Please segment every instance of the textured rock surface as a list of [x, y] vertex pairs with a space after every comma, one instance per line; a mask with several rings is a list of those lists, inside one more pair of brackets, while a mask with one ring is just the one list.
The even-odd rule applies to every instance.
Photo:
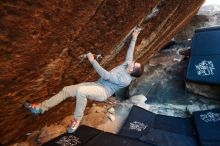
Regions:
[[130, 99], [130, 101], [134, 104], [146, 104], [144, 103], [148, 100], [147, 99], [144, 95], [135, 95], [137, 96], [132, 96]]
[[218, 85], [207, 84], [194, 82], [187, 81], [186, 84], [187, 91], [193, 93], [191, 94], [200, 95], [208, 98], [212, 98], [215, 99], [220, 100], [220, 86]]
[[97, 54], [101, 53], [104, 57], [100, 62], [103, 67], [110, 69], [122, 62], [127, 48], [127, 42], [123, 48], [117, 47], [134, 26], [140, 23], [146, 15], [150, 13], [153, 8], [158, 5], [160, 6], [160, 11], [155, 17], [144, 23], [145, 28], [138, 39], [138, 45], [135, 58], [143, 63], [147, 62], [152, 55], [165, 44], [179, 31], [183, 28], [197, 11], [204, 0], [160, 0], [142, 0], [138, 1], [128, 0], [119, 1], [105, 0], [91, 0], [87, 1], [71, 0], [42, 1], [38, 0], [34, 1], [24, 0], [19, 1], [3, 0], [0, 3], [0, 94], [0, 143], [5, 144], [16, 140], [25, 137], [25, 133], [62, 119], [73, 111], [73, 99], [68, 100], [52, 109], [43, 115], [35, 117], [22, 107], [25, 100], [29, 100], [32, 102], [40, 102], [50, 97], [56, 93], [66, 85], [75, 84], [84, 81], [94, 81], [98, 77], [88, 62], [79, 63], [81, 54], [90, 51]]
[[131, 96], [140, 95], [140, 94], [144, 95], [147, 99], [146, 103], [155, 103], [166, 104], [171, 102], [176, 103], [188, 104], [189, 100], [185, 97], [185, 80], [184, 82], [185, 75], [184, 73], [187, 66], [187, 61], [183, 60], [179, 62], [174, 60], [176, 59], [174, 58], [182, 58], [180, 57], [182, 56], [177, 54], [178, 50], [175, 48], [172, 50], [163, 50], [159, 54], [155, 56], [150, 60], [148, 65], [145, 66], [145, 70], [144, 74], [129, 86], [129, 95]]
[[207, 23], [209, 20], [208, 16], [202, 15], [195, 15], [192, 19], [182, 31], [175, 36], [175, 41], [178, 43], [185, 43], [189, 40], [187, 39], [191, 39], [193, 37], [195, 30], [195, 29], [203, 27], [206, 27], [207, 25]]
[[220, 25], [220, 5], [218, 4], [209, 4], [211, 5], [206, 5], [202, 6], [198, 13], [200, 15], [204, 15], [208, 16], [209, 20], [209, 23], [208, 21], [207, 26]]
[[147, 101], [143, 103], [138, 103], [138, 105], [148, 110], [159, 114], [180, 117], [185, 117], [194, 111], [210, 109], [216, 108], [220, 107], [220, 103], [219, 100], [214, 100], [206, 97], [207, 94], [212, 95], [219, 95], [219, 92], [216, 92], [218, 88], [214, 86], [196, 85], [194, 84], [190, 85], [192, 89], [204, 94], [194, 95], [196, 94], [190, 94], [186, 92], [185, 81], [185, 73], [187, 69], [188, 59], [186, 58], [178, 59], [176, 58], [181, 58], [182, 55], [179, 55], [179, 50], [183, 50], [185, 49], [180, 47], [182, 46], [176, 45], [172, 47], [172, 48], [160, 51], [159, 54], [150, 59], [149, 64], [145, 64], [145, 73], [139, 78], [131, 84], [129, 88], [130, 100], [136, 96], [137, 98], [141, 93], [147, 97]]

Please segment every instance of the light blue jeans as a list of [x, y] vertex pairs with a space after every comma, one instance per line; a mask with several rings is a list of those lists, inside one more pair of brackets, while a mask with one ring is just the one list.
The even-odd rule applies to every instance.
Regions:
[[39, 107], [42, 111], [42, 113], [57, 105], [66, 99], [74, 96], [76, 97], [76, 106], [74, 114], [73, 113], [74, 118], [75, 118], [80, 121], [82, 118], [83, 117], [85, 108], [87, 104], [87, 99], [97, 101], [105, 101], [108, 97], [106, 89], [102, 86], [101, 85], [94, 82], [85, 82], [87, 83], [82, 83], [75, 85], [67, 86], [63, 88], [60, 92], [49, 99], [39, 104]]

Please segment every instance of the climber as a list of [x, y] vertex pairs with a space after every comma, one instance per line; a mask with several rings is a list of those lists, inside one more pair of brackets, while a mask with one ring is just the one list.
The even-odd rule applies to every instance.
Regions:
[[73, 133], [77, 129], [84, 114], [84, 111], [87, 103], [87, 99], [97, 101], [105, 101], [109, 97], [113, 95], [116, 91], [129, 85], [134, 78], [135, 77], [140, 77], [143, 71], [141, 64], [133, 61], [133, 54], [136, 41], [137, 37], [141, 30], [137, 28], [132, 32], [132, 39], [129, 46], [127, 53], [125, 62], [117, 67], [113, 69], [109, 72], [102, 68], [99, 64], [94, 58], [94, 56], [92, 53], [88, 53], [87, 56], [88, 59], [96, 71], [101, 77], [98, 81], [94, 82], [88, 82], [64, 87], [59, 93], [41, 103], [37, 104], [32, 104], [25, 102], [24, 106], [30, 110], [34, 114], [42, 114], [46, 111], [60, 103], [69, 97], [76, 96], [76, 106], [74, 114], [70, 124], [68, 125], [67, 130], [68, 133]]

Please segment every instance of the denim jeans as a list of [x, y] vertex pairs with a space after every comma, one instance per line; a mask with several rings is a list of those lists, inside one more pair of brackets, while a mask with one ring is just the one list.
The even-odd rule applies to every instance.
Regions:
[[74, 118], [75, 118], [80, 121], [82, 118], [83, 117], [85, 108], [87, 103], [87, 99], [97, 101], [105, 101], [108, 97], [108, 95], [106, 89], [102, 86], [94, 82], [85, 82], [87, 83], [82, 83], [74, 85], [64, 87], [59, 93], [39, 104], [39, 107], [42, 111], [42, 113], [57, 105], [68, 98], [71, 97], [75, 96], [76, 98], [76, 106], [74, 114], [73, 113]]

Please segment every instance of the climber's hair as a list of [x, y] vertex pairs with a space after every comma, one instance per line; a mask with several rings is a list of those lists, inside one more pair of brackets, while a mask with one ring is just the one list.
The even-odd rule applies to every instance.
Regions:
[[143, 73], [144, 69], [142, 65], [140, 63], [140, 66], [136, 67], [135, 66], [131, 74], [130, 75], [134, 77], [140, 77]]

